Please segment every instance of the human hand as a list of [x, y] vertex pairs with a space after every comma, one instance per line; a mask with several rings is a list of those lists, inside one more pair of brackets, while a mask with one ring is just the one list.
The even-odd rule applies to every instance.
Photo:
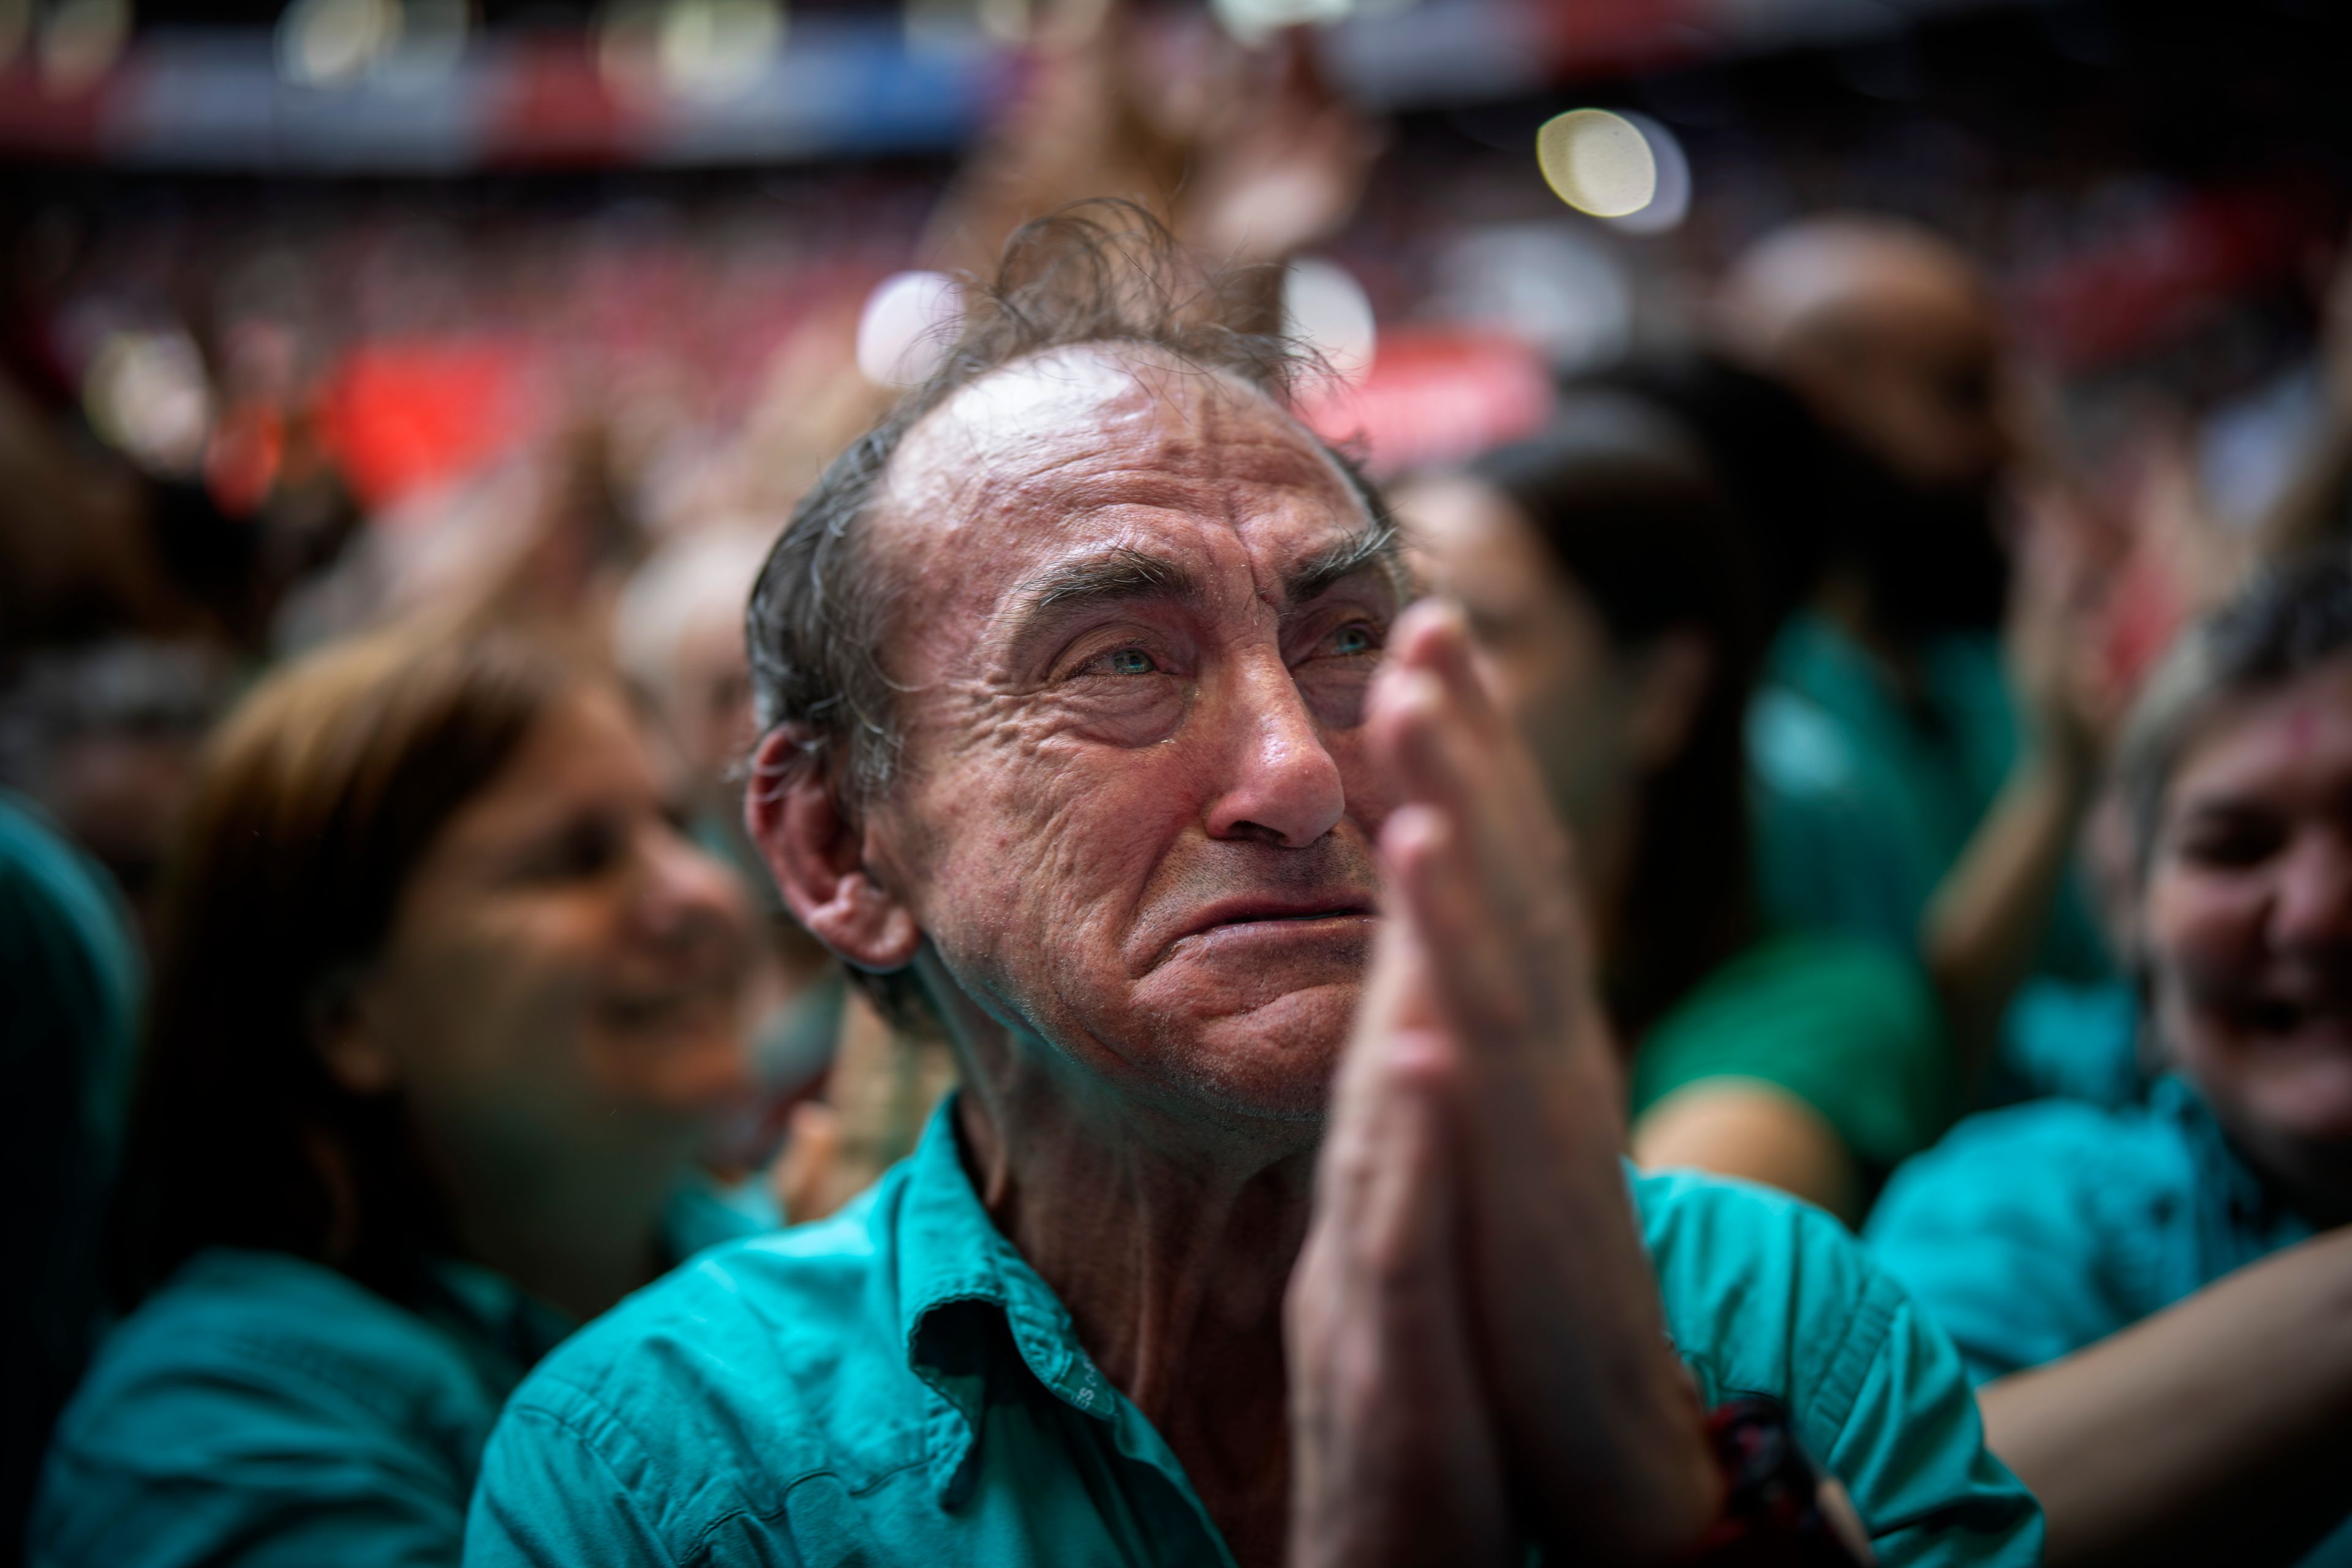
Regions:
[[1459, 1046], [1430, 1016], [1422, 945], [1402, 913], [1387, 922], [1367, 1005], [1341, 1072], [1317, 1174], [1315, 1218], [1285, 1303], [1292, 1434], [1291, 1568], [1442, 1563], [1465, 1565], [1508, 1562], [1515, 1543], [1501, 1460], [1469, 1342], [1459, 1232]]
[[[1553, 1555], [1623, 1563], [1669, 1560], [1696, 1542], [1719, 1509], [1721, 1486], [1695, 1391], [1667, 1342], [1654, 1275], [1636, 1230], [1622, 1163], [1622, 1083], [1595, 989], [1568, 842], [1514, 729], [1480, 683], [1458, 614], [1426, 605], [1400, 619], [1366, 713], [1372, 745], [1395, 782], [1399, 802], [1381, 833], [1394, 914], [1423, 990], [1421, 1013], [1454, 1045], [1461, 1068], [1463, 1233], [1474, 1342], [1521, 1519]], [[1394, 980], [1376, 973], [1370, 996], [1384, 997]], [[1395, 1028], [1367, 1009], [1368, 1028]]]
[[2106, 629], [2117, 552], [2082, 497], [2055, 481], [2038, 484], [2027, 497], [2014, 552], [2016, 563], [2003, 641], [2006, 662], [2042, 759], [2072, 777], [2091, 778], [2119, 721], [2124, 700], [2110, 671]]

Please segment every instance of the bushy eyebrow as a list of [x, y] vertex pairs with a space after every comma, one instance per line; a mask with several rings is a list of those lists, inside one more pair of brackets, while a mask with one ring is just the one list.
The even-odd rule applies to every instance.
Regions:
[[[1198, 605], [1207, 598], [1205, 587], [1191, 570], [1180, 563], [1129, 547], [1118, 547], [1055, 565], [1022, 584], [1011, 597], [1016, 605], [1013, 638], [1021, 641], [1043, 625], [1097, 605], [1148, 599]], [[1402, 595], [1403, 584], [1392, 527], [1377, 522], [1323, 549], [1285, 575], [1285, 608], [1307, 603], [1356, 574], [1375, 568]]]
[[1196, 602], [1204, 596], [1201, 584], [1186, 568], [1172, 561], [1128, 547], [1119, 547], [1083, 559], [1060, 564], [1024, 583], [1013, 597], [1024, 606], [1024, 619], [1045, 611], [1065, 611], [1087, 605], [1149, 597]]
[[1286, 606], [1294, 606], [1312, 600], [1341, 582], [1367, 569], [1377, 569], [1403, 597], [1405, 585], [1394, 526], [1385, 521], [1377, 521], [1318, 552], [1286, 576], [1285, 588]]

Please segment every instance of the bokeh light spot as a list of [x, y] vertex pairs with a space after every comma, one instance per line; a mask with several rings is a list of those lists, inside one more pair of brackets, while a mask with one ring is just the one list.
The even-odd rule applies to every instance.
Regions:
[[356, 79], [383, 52], [397, 44], [403, 21], [399, 6], [389, 0], [297, 0], [280, 17], [276, 40], [280, 71], [288, 79], [306, 86], [331, 87]]
[[866, 379], [886, 386], [908, 386], [925, 380], [945, 357], [961, 312], [961, 294], [953, 279], [940, 272], [908, 271], [887, 277], [869, 296], [859, 322], [856, 362]]
[[1598, 217], [1622, 217], [1648, 206], [1657, 193], [1658, 166], [1648, 141], [1638, 127], [1621, 115], [1599, 109], [1570, 110], [1546, 122], [1538, 132], [1538, 157], [1544, 177], [1557, 195], [1572, 207]]
[[1649, 147], [1657, 173], [1652, 199], [1635, 211], [1606, 220], [1613, 226], [1624, 232], [1644, 235], [1664, 233], [1678, 226], [1688, 216], [1693, 192], [1692, 175], [1688, 159], [1677, 137], [1667, 126], [1646, 116], [1630, 112], [1622, 116], [1640, 132]]
[[661, 15], [655, 47], [662, 80], [669, 90], [681, 97], [709, 101], [731, 99], [745, 93], [762, 79], [783, 40], [786, 16], [778, 0], [672, 0]]
[[1301, 26], [1329, 26], [1346, 18], [1354, 8], [1353, 0], [1212, 0], [1211, 9], [1231, 37], [1248, 47], [1257, 47], [1281, 29]]
[[215, 404], [200, 352], [184, 331], [122, 331], [110, 335], [99, 347], [83, 376], [84, 408], [100, 436], [152, 472], [183, 477], [194, 472], [212, 426]]
[[1294, 262], [1284, 278], [1285, 334], [1303, 342], [1321, 356], [1341, 381], [1357, 382], [1369, 373], [1378, 343], [1372, 304], [1360, 283], [1345, 269], [1333, 262], [1309, 258]]

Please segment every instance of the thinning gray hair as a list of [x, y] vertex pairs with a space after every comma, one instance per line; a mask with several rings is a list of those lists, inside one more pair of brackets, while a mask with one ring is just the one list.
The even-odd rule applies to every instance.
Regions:
[[[892, 460], [911, 428], [957, 392], [1009, 365], [1048, 351], [1095, 344], [1129, 344], [1158, 351], [1188, 365], [1229, 375], [1285, 404], [1319, 361], [1295, 341], [1226, 325], [1245, 316], [1244, 290], [1263, 278], [1213, 270], [1189, 257], [1146, 211], [1122, 200], [1080, 203], [1027, 225], [1009, 239], [994, 280], [967, 283], [962, 327], [937, 370], [836, 458], [801, 502], [764, 564], [748, 607], [747, 641], [759, 721], [763, 731], [792, 724], [806, 731], [801, 753], [827, 768], [835, 795], [853, 806], [887, 785], [900, 749], [891, 686], [878, 651], [893, 611], [894, 563], [865, 546], [864, 535]], [[1325, 445], [1385, 538], [1392, 532], [1380, 493], [1346, 454]]]

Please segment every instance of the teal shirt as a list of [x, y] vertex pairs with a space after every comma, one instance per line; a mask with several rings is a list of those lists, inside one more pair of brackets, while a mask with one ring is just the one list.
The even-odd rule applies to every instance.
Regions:
[[1822, 1118], [1874, 1185], [1905, 1159], [1931, 1144], [1958, 1109], [1957, 1067], [1934, 993], [1914, 962], [1878, 944], [1809, 933], [1768, 937], [1717, 968], [1651, 1026], [1639, 1046], [1632, 1071], [1632, 1111], [1636, 1120], [1678, 1090], [1702, 1083], [1739, 1080], [1769, 1084], [1806, 1104]]
[[2235, 1151], [2200, 1096], [2185, 1079], [2168, 1076], [2155, 1083], [2144, 1106], [2111, 1109], [2052, 1100], [1973, 1117], [1891, 1180], [1865, 1232], [1874, 1255], [1954, 1341], [1974, 1381], [1983, 1382], [2057, 1359], [2114, 1334], [2252, 1262], [2313, 1236], [2311, 1225], [2280, 1199]]
[[[58, 1425], [36, 1504], [27, 1560], [36, 1568], [171, 1568], [233, 1564], [239, 1568], [446, 1568], [459, 1561], [467, 1507], [481, 1452], [506, 1397], [537, 1360], [578, 1325], [489, 1271], [449, 1261], [436, 1266], [420, 1299], [397, 1304], [331, 1268], [282, 1253], [215, 1248], [194, 1257], [113, 1332]], [[677, 1252], [747, 1234], [749, 1224], [698, 1190], [672, 1206], [669, 1244]]]
[[126, 912], [106, 870], [72, 846], [30, 803], [0, 789], [0, 1256], [10, 1260], [11, 1278], [0, 1296], [0, 1540], [19, 1540], [51, 1425], [88, 1360], [100, 1314], [99, 1240], [124, 1123], [143, 973]]
[[[2051, 1362], [2111, 1336], [2251, 1263], [2313, 1237], [2314, 1230], [2235, 1150], [2200, 1095], [2185, 1079], [2166, 1076], [2154, 1084], [2144, 1105], [2111, 1109], [2063, 1101], [2041, 1102], [1971, 1118], [1891, 1181], [1865, 1232], [1873, 1252], [1955, 1342], [1973, 1379], [1980, 1383]], [[2305, 1568], [2352, 1568], [2352, 1515], [2305, 1561]]]
[[[1759, 902], [1774, 928], [1836, 931], [1915, 949], [1921, 914], [1994, 802], [2020, 752], [2019, 727], [1996, 639], [1987, 636], [1951, 636], [1931, 640], [1917, 655], [1918, 701], [1906, 703], [1860, 646], [1817, 615], [1793, 617], [1777, 638], [1748, 717], [1747, 739], [1754, 798]], [[2078, 890], [2070, 884], [2053, 914], [2041, 967], [2068, 979], [2094, 979], [2107, 971], [2103, 949]]]
[[[962, 1166], [949, 1102], [935, 1115], [916, 1151], [852, 1208], [830, 1219], [720, 1250], [635, 1298], [556, 1352], [517, 1393], [490, 1443], [467, 1535], [468, 1568], [565, 1564], [781, 1565], [1143, 1564], [1230, 1568], [1231, 1555], [1166, 1441], [1092, 1363], [1054, 1293], [990, 1222]], [[1983, 1448], [1977, 1412], [1954, 1352], [1831, 1219], [1796, 1203], [1706, 1178], [1638, 1178], [1633, 1186], [1675, 1341], [1710, 1403], [1739, 1391], [1785, 1399], [1810, 1449], [1847, 1483], [1886, 1564], [2028, 1564], [2038, 1560], [2041, 1518], [2029, 1495]]]
[[2023, 984], [2005, 1014], [1996, 1069], [1979, 1095], [1981, 1109], [2054, 1097], [2115, 1108], [2138, 1103], [2147, 1095], [2150, 1083], [2141, 1047], [2139, 999], [2134, 985], [2122, 978], [2076, 984], [2044, 977]]

